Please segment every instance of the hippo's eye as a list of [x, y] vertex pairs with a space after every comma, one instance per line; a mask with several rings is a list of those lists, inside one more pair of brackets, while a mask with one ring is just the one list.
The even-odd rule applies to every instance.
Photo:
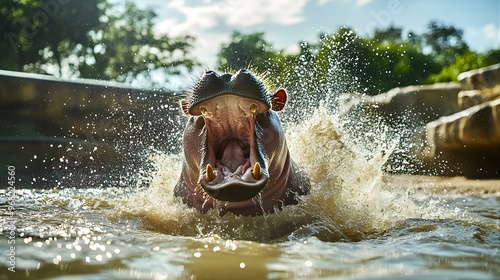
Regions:
[[200, 110], [201, 114], [205, 116], [207, 113], [207, 111], [205, 107], [201, 107]]
[[251, 112], [255, 114], [257, 110], [257, 105], [253, 104], [250, 106], [250, 108]]

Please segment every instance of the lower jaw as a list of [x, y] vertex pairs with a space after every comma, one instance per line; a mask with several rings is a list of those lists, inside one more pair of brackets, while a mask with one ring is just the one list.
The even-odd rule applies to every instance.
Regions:
[[281, 209], [284, 205], [291, 204], [286, 202], [287, 196], [285, 188], [287, 180], [284, 180], [282, 186], [275, 186], [271, 189], [265, 190], [253, 198], [249, 200], [238, 202], [230, 202], [217, 200], [205, 194], [198, 193], [190, 201], [189, 205], [195, 208], [202, 213], [206, 213], [213, 208], [219, 209], [219, 213], [221, 216], [229, 212], [237, 215], [250, 216], [261, 215], [265, 213], [271, 213], [275, 212], [275, 209]]
[[283, 171], [275, 181], [274, 179], [274, 186], [270, 188], [268, 184], [260, 193], [253, 198], [245, 201], [237, 202], [230, 202], [217, 200], [204, 192], [200, 186], [195, 187], [188, 184], [185, 185], [185, 191], [184, 195], [181, 195], [182, 199], [187, 205], [196, 209], [202, 213], [206, 213], [213, 208], [217, 208], [221, 216], [229, 212], [237, 215], [252, 216], [275, 212], [275, 209], [281, 209], [283, 206], [296, 203], [293, 197], [290, 197], [286, 190], [286, 186], [288, 182], [289, 172], [288, 164], [286, 164]]

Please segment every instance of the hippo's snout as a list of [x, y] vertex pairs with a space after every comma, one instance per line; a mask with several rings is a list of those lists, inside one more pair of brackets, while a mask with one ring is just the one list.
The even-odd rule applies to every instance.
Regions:
[[241, 201], [248, 200], [257, 195], [265, 186], [269, 177], [266, 159], [262, 156], [266, 153], [262, 149], [261, 141], [256, 135], [262, 134], [259, 127], [255, 125], [256, 116], [259, 112], [259, 108], [265, 108], [261, 101], [232, 94], [227, 94], [214, 97], [198, 104], [206, 129], [205, 153], [201, 168], [200, 185], [207, 193], [218, 200], [229, 201]]

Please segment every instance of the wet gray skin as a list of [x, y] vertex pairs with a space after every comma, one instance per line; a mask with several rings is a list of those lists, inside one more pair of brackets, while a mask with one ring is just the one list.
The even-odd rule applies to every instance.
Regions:
[[257, 215], [281, 209], [283, 206], [298, 203], [298, 196], [307, 194], [309, 190], [309, 181], [298, 169], [290, 157], [281, 123], [275, 111], [281, 110], [286, 102], [286, 91], [280, 88], [271, 96], [261, 81], [249, 71], [242, 69], [236, 73], [219, 75], [212, 71], [205, 72], [194, 85], [188, 99], [181, 102], [182, 109], [188, 118], [183, 137], [184, 159], [181, 177], [174, 190], [175, 195], [181, 197], [185, 203], [203, 213], [216, 206], [222, 215], [228, 211], [239, 215]]

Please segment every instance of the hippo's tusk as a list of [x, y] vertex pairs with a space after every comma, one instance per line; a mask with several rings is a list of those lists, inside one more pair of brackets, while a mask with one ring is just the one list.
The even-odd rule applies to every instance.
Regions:
[[206, 180], [209, 182], [213, 181], [216, 177], [216, 176], [211, 165], [209, 164], [207, 164], [206, 169]]
[[256, 162], [253, 169], [252, 174], [252, 176], [255, 178], [253, 179], [259, 180], [261, 177], [262, 176], [260, 164], [257, 162]]

